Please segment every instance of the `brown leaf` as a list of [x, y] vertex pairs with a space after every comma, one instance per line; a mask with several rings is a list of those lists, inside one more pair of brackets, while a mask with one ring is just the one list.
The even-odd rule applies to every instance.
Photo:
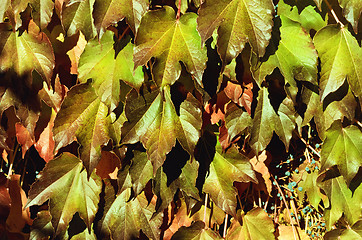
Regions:
[[103, 179], [117, 179], [118, 170], [120, 169], [120, 160], [117, 155], [113, 152], [107, 151], [102, 151], [101, 155], [101, 159], [98, 164], [96, 168], [96, 172], [98, 176], [99, 176]]
[[167, 240], [171, 239], [171, 238], [178, 230], [180, 228], [183, 226], [188, 227], [190, 226], [193, 220], [188, 216], [186, 203], [183, 201], [181, 201], [181, 205], [178, 209], [173, 219], [172, 223], [166, 231], [165, 231], [163, 239]]
[[1, 172], [0, 175], [0, 225], [1, 225], [5, 224], [5, 220], [6, 220], [10, 212], [11, 202], [11, 200], [8, 187], [7, 186], [7, 178], [6, 178], [4, 173]]
[[228, 131], [224, 123], [219, 127], [219, 141], [221, 145], [223, 151], [229, 147], [231, 143], [230, 141], [230, 137], [228, 133]]
[[27, 201], [27, 197], [24, 191], [19, 185], [21, 175], [11, 175], [10, 180], [8, 184], [11, 200], [11, 204], [10, 213], [6, 221], [7, 229], [11, 232], [21, 232], [25, 225], [25, 224], [32, 225], [32, 220], [30, 217], [30, 213], [29, 208], [23, 209]]
[[39, 92], [39, 95], [42, 100], [50, 107], [51, 107], [57, 112], [58, 112], [63, 101], [68, 91], [67, 87], [61, 84], [60, 82], [59, 75], [57, 75], [55, 79], [54, 87], [54, 91], [53, 89], [49, 89], [47, 85], [44, 82], [43, 87]]
[[31, 135], [27, 129], [20, 123], [15, 123], [16, 135], [18, 143], [22, 146], [22, 158], [24, 158], [25, 154], [27, 151], [35, 142], [34, 136], [31, 136]]
[[225, 93], [227, 97], [235, 103], [242, 107], [244, 107], [246, 111], [250, 114], [251, 114], [251, 107], [253, 96], [252, 87], [253, 89], [253, 85], [254, 84], [250, 83], [243, 87], [239, 84], [235, 84], [229, 81], [226, 86], [224, 90]]
[[227, 104], [230, 100], [227, 96], [223, 90], [222, 92], [218, 93], [217, 96], [216, 103], [211, 100], [209, 102], [205, 107], [205, 112], [203, 117], [205, 122], [207, 123], [207, 119], [209, 118], [211, 122], [211, 124], [215, 124], [219, 122], [220, 120], [223, 121], [225, 116], [226, 108]]
[[87, 43], [87, 42], [83, 34], [80, 32], [79, 38], [76, 46], [67, 52], [67, 56], [68, 55], [71, 62], [71, 66], [70, 71], [71, 74], [78, 74], [78, 67], [80, 55], [82, 54]]
[[[294, 236], [294, 235], [293, 231], [292, 226], [287, 226], [281, 225], [278, 227], [278, 231], [279, 235], [277, 239], [280, 240], [288, 240], [296, 238]], [[300, 228], [296, 226], [294, 226], [298, 233], [299, 239], [302, 240], [306, 240], [310, 239], [306, 233]]]
[[258, 157], [258, 159], [256, 156], [249, 160], [252, 165], [254, 170], [259, 173], [261, 174], [267, 188], [268, 193], [270, 194], [272, 190], [272, 183], [270, 179], [270, 173], [268, 168], [265, 164], [265, 162], [268, 158], [268, 155], [266, 151], [263, 151]]
[[55, 114], [52, 114], [52, 116], [47, 126], [40, 135], [39, 139], [35, 144], [34, 146], [38, 152], [40, 157], [44, 159], [45, 162], [49, 162], [54, 156], [54, 149], [55, 143], [53, 138], [53, 134], [52, 130], [54, 125]]

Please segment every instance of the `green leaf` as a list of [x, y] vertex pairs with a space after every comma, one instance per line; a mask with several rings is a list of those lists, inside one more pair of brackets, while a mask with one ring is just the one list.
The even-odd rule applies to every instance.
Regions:
[[101, 228], [103, 232], [110, 232], [111, 236], [111, 239], [127, 239], [138, 238], [140, 229], [149, 239], [160, 239], [160, 228], [162, 223], [163, 213], [151, 218], [155, 210], [154, 200], [149, 204], [144, 194], [138, 195], [136, 198], [129, 200], [131, 196], [131, 190], [128, 189], [119, 194], [106, 214]]
[[106, 30], [110, 25], [115, 24], [125, 18], [127, 22], [135, 35], [138, 28], [142, 17], [148, 9], [148, 0], [96, 0], [94, 4], [94, 12], [93, 10], [94, 23], [98, 33], [98, 38], [101, 39]]
[[217, 142], [215, 155], [210, 165], [209, 174], [206, 179], [203, 187], [203, 191], [210, 194], [210, 197], [217, 206], [230, 215], [235, 216], [236, 212], [237, 201], [236, 198], [237, 192], [232, 182], [252, 182], [256, 183], [258, 182], [256, 178], [255, 173], [247, 157], [243, 155], [241, 155], [235, 147], [231, 147], [226, 153], [222, 153], [222, 148], [218, 140]]
[[246, 214], [242, 218], [243, 225], [241, 226], [239, 222], [234, 217], [231, 221], [231, 226], [228, 230], [227, 234], [226, 239], [231, 240], [237, 239], [242, 240], [264, 240], [275, 239], [274, 232], [274, 225], [271, 218], [268, 215], [263, 209], [259, 207], [255, 207]]
[[166, 154], [171, 151], [176, 142], [176, 126], [178, 119], [174, 106], [171, 99], [169, 88], [165, 88], [165, 90], [161, 92], [157, 91], [148, 92], [144, 93], [144, 96], [138, 96], [137, 92], [133, 90], [127, 97], [125, 110], [128, 121], [123, 124], [122, 131], [122, 144], [132, 144], [141, 141], [143, 145], [147, 150], [147, 154], [154, 168], [153, 172], [155, 174], [157, 170], [163, 163], [166, 157]]
[[266, 76], [272, 74], [275, 68], [278, 68], [284, 77], [285, 81], [292, 87], [290, 88], [291, 94], [291, 98], [295, 99], [298, 89], [297, 84], [295, 80], [302, 81], [307, 81], [313, 83], [317, 83], [317, 61], [318, 55], [313, 45], [312, 40], [299, 23], [295, 22], [284, 15], [281, 15], [280, 40], [277, 36], [273, 36], [271, 43], [267, 49], [267, 53], [274, 52], [265, 62], [261, 62], [254, 66], [254, 76], [260, 87]]
[[53, 13], [54, 6], [54, 2], [51, 0], [30, 0], [30, 4], [32, 8], [32, 17], [34, 21], [39, 27], [42, 31], [45, 29], [51, 20]]
[[80, 216], [85, 222], [90, 230], [90, 228], [98, 208], [99, 196], [102, 185], [100, 178], [93, 174], [88, 181], [86, 171], [83, 171], [83, 165], [80, 159], [69, 153], [65, 152], [60, 156], [48, 162], [41, 174], [41, 176], [32, 186], [29, 192], [28, 202], [25, 207], [42, 204], [49, 199], [49, 206], [52, 217], [52, 224], [55, 230], [55, 235], [64, 235], [68, 225], [76, 212], [78, 212]]
[[93, 18], [92, 13], [94, 9], [93, 7], [95, 0], [84, 0], [82, 1], [69, 1], [65, 4], [63, 6], [61, 20], [62, 18], [62, 23], [66, 32], [69, 37], [75, 34], [80, 30], [84, 35], [87, 41], [95, 37], [97, 33], [93, 22]]
[[317, 171], [313, 171], [313, 172], [306, 174], [308, 173], [303, 174], [302, 177], [302, 181], [300, 181], [298, 186], [302, 187], [303, 188], [301, 197], [302, 195], [303, 197], [305, 192], [307, 195], [308, 200], [312, 206], [316, 209], [318, 209], [319, 204], [322, 198], [321, 199], [321, 194], [318, 188], [316, 190], [318, 173]]
[[148, 160], [147, 155], [145, 152], [134, 151], [134, 157], [132, 160], [132, 164], [129, 171], [131, 178], [132, 183], [132, 187], [134, 191], [136, 196], [139, 195], [146, 185], [153, 177], [153, 168], [151, 162]]
[[353, 225], [361, 216], [362, 210], [360, 205], [361, 199], [352, 199], [352, 191], [348, 187], [343, 177], [341, 176], [329, 176], [332, 175], [336, 175], [335, 171], [331, 170], [325, 174], [320, 176], [317, 181], [320, 181], [319, 178], [323, 178], [325, 175], [328, 178], [319, 183], [320, 188], [325, 192], [329, 200], [329, 206], [326, 205], [325, 213], [326, 227], [329, 231], [333, 225], [341, 218], [343, 214], [349, 224], [349, 225]]
[[184, 149], [193, 157], [195, 147], [201, 135], [202, 119], [202, 110], [200, 102], [190, 93], [188, 93], [186, 99], [181, 103], [180, 108], [180, 114], [177, 134], [177, 138]]
[[347, 127], [343, 128], [340, 121], [335, 121], [330, 128], [326, 131], [326, 138], [322, 147], [321, 154], [321, 172], [331, 167], [336, 165], [339, 170], [341, 174], [347, 182], [349, 184], [353, 178], [354, 178], [362, 164], [362, 134], [358, 127], [351, 125]]
[[55, 151], [71, 143], [76, 139], [80, 144], [80, 156], [86, 168], [89, 176], [97, 165], [101, 157], [101, 147], [107, 144], [110, 138], [109, 130], [111, 126], [112, 118], [111, 120], [112, 115], [107, 116], [108, 112], [107, 106], [100, 101], [91, 85], [87, 83], [75, 86], [69, 92], [62, 105], [60, 110], [57, 115], [54, 124], [53, 132], [55, 143]]
[[275, 131], [288, 150], [290, 140], [292, 136], [292, 132], [295, 127], [295, 121], [296, 115], [293, 104], [291, 99], [285, 98], [279, 107], [277, 115], [272, 106], [269, 100], [268, 96], [268, 92], [267, 88], [263, 87], [259, 92], [258, 103], [256, 108], [252, 127], [251, 128], [251, 138], [249, 143], [256, 154], [260, 153], [262, 151], [266, 148], [273, 136], [273, 131]]
[[30, 240], [34, 240], [43, 239], [54, 234], [54, 229], [51, 222], [52, 217], [49, 211], [45, 210], [39, 212], [31, 227], [30, 237], [29, 238]]
[[34, 23], [30, 23], [29, 26], [28, 31], [23, 33], [20, 37], [18, 33], [12, 31], [7, 23], [0, 24], [0, 61], [1, 65], [0, 72], [13, 71], [20, 76], [31, 75], [32, 71], [36, 70], [39, 75], [50, 85], [50, 83], [55, 63], [55, 59], [51, 43], [45, 33], [41, 33]]
[[180, 77], [181, 69], [180, 60], [184, 63], [188, 72], [192, 74], [200, 85], [202, 85], [202, 75], [206, 65], [206, 49], [202, 47], [200, 37], [196, 29], [196, 19], [197, 15], [193, 13], [187, 13], [181, 16], [180, 20], [176, 20], [175, 11], [170, 7], [166, 6], [162, 9], [148, 12], [142, 18], [138, 32], [136, 36], [134, 54], [135, 67], [145, 65], [152, 57], [156, 58], [152, 71], [156, 84], [161, 86], [172, 84]]
[[362, 9], [362, 5], [360, 1], [361, 0], [339, 0], [338, 2], [343, 10], [343, 14], [346, 19], [350, 22], [356, 34], [358, 33], [358, 26], [359, 18], [361, 17]]
[[121, 85], [119, 80], [122, 80], [131, 86], [138, 89], [142, 85], [143, 79], [143, 72], [141, 66], [134, 70], [133, 58], [131, 57], [133, 54], [133, 44], [129, 43], [115, 56], [113, 33], [107, 30], [103, 36], [100, 43], [95, 39], [88, 42], [79, 60], [78, 77], [81, 82], [85, 83], [89, 79], [93, 79], [93, 86], [102, 102], [106, 104], [108, 108], [112, 111], [117, 107], [120, 100]]
[[327, 25], [327, 22], [323, 20], [321, 16], [315, 9], [315, 7], [311, 6], [312, 5], [306, 6], [299, 14], [297, 6], [293, 7], [287, 4], [283, 1], [279, 1], [278, 4], [278, 9], [277, 11], [280, 16], [282, 15], [296, 22], [299, 22], [303, 28], [307, 30], [309, 32], [312, 28], [316, 31], [318, 31], [322, 28]]
[[321, 61], [321, 77], [320, 81], [321, 97], [322, 102], [328, 94], [337, 90], [344, 82], [347, 79], [352, 91], [357, 97], [361, 97], [362, 93], [362, 69], [359, 64], [362, 60], [362, 50], [355, 38], [350, 33], [347, 28], [342, 28], [337, 25], [329, 25], [318, 31], [314, 38], [314, 43]]
[[196, 187], [196, 180], [198, 176], [199, 163], [197, 161], [193, 160], [189, 160], [182, 169], [182, 171], [178, 179], [176, 179], [176, 185], [189, 196], [192, 197], [197, 200], [201, 201], [198, 190]]
[[273, 22], [274, 7], [272, 1], [268, 0], [261, 0], [257, 1], [253, 0], [224, 0], [220, 1], [216, 0], [211, 0], [203, 2], [199, 11], [198, 24], [198, 29], [203, 43], [204, 42], [211, 37], [215, 29], [218, 29], [218, 39], [217, 41], [218, 51], [222, 59], [223, 65], [227, 65], [233, 59], [242, 51], [246, 43], [249, 42], [254, 52], [260, 57], [264, 56], [265, 49], [268, 45], [271, 37]]
[[12, 0], [4, 0], [0, 6], [0, 23], [6, 22], [5, 21], [5, 17], [9, 18], [11, 24], [16, 31], [22, 24], [22, 21], [20, 13], [22, 13], [27, 8], [29, 1], [27, 0], [20, 0], [16, 1]]
[[205, 227], [205, 223], [200, 221], [196, 221], [198, 222], [194, 222], [191, 226], [187, 227], [184, 226], [180, 228], [179, 229], [172, 237], [171, 240], [217, 240], [222, 239], [219, 235], [219, 234], [210, 229]]
[[231, 140], [233, 140], [235, 137], [244, 132], [244, 130], [251, 126], [252, 124], [252, 120], [248, 113], [246, 112], [235, 104], [228, 104], [227, 110], [225, 116], [225, 121], [226, 127]]
[[157, 197], [156, 209], [156, 213], [154, 214], [158, 214], [168, 207], [169, 205], [172, 201], [177, 190], [177, 185], [175, 181], [173, 181], [169, 186], [167, 183], [167, 176], [165, 172], [163, 171], [163, 167], [160, 167], [157, 171], [156, 175], [154, 179], [153, 189], [154, 193]]

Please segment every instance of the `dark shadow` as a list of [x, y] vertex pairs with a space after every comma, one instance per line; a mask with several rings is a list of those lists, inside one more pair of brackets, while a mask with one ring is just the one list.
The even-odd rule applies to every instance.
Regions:
[[168, 154], [167, 153], [166, 159], [163, 165], [163, 170], [167, 177], [167, 186], [170, 186], [171, 183], [179, 177], [182, 171], [182, 169], [186, 163], [190, 156], [182, 147], [179, 143], [180, 142], [176, 141], [176, 144]]
[[220, 74], [222, 64], [221, 60], [217, 51], [217, 47], [216, 46], [214, 50], [211, 46], [212, 40], [212, 38], [211, 38], [207, 40], [205, 44], [207, 49], [207, 54], [208, 60], [206, 64], [206, 68], [203, 75], [202, 81], [205, 90], [211, 97], [215, 95], [217, 90], [219, 80], [218, 79], [218, 78]]
[[74, 214], [72, 219], [69, 224], [68, 231], [69, 239], [70, 239], [74, 236], [84, 231], [87, 227], [83, 220], [80, 217], [78, 212]]

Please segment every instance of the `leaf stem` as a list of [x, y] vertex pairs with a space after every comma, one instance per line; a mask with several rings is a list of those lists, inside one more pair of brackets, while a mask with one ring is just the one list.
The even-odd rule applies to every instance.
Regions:
[[224, 224], [223, 235], [224, 240], [226, 236], [227, 227], [228, 215], [226, 212]]
[[320, 158], [321, 157], [319, 153], [312, 147], [301, 137], [300, 136], [301, 141], [316, 155]]
[[341, 25], [341, 28], [344, 28], [344, 24], [339, 20], [334, 10], [333, 9], [333, 8], [328, 1], [329, 0], [324, 0], [324, 1], [329, 9], [333, 17], [337, 23]]
[[208, 195], [208, 193], [206, 193], [205, 198], [204, 207], [205, 205], [204, 212], [204, 216], [203, 220], [206, 225], [206, 221], [207, 209]]
[[278, 183], [272, 175], [272, 177], [274, 182], [275, 182], [278, 189], [278, 191], [280, 194], [282, 198], [286, 208], [288, 216], [289, 216], [291, 225], [292, 227], [294, 238], [295, 240], [300, 239], [297, 236], [297, 234], [294, 226], [293, 221], [289, 208], [287, 204], [287, 202], [281, 189]]
[[176, 15], [177, 22], [180, 18], [181, 10], [181, 4], [182, 0], [180, 0], [178, 1], [178, 5], [177, 16]]

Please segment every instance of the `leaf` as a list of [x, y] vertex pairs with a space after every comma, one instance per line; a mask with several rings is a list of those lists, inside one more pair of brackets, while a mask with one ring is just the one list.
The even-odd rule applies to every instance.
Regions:
[[272, 182], [270, 177], [270, 173], [267, 165], [265, 163], [267, 159], [268, 161], [268, 153], [267, 151], [263, 151], [259, 156], [256, 156], [249, 160], [252, 165], [254, 170], [255, 171], [259, 173], [260, 173], [265, 183], [266, 189], [267, 190], [269, 195], [271, 195], [272, 189]]
[[361, 17], [362, 9], [362, 5], [360, 1], [358, 0], [339, 0], [338, 2], [343, 10], [343, 14], [346, 19], [350, 22], [356, 34], [358, 33], [358, 26], [359, 18]]
[[63, 6], [61, 16], [62, 23], [66, 32], [69, 37], [75, 34], [79, 31], [83, 33], [87, 41], [94, 38], [97, 34], [95, 26], [94, 26], [92, 13], [94, 9], [93, 7], [95, 0], [86, 0], [80, 1], [74, 0], [66, 0], [66, 2]]
[[142, 17], [146, 12], [148, 8], [148, 0], [95, 0], [93, 15], [94, 19], [94, 23], [97, 30], [99, 39], [101, 39], [103, 35], [106, 31], [106, 28], [113, 24], [115, 24], [125, 18], [127, 22], [131, 28], [134, 34], [136, 34], [138, 28]]
[[341, 28], [335, 25], [329, 25], [320, 30], [314, 37], [314, 43], [321, 61], [321, 77], [320, 81], [321, 97], [322, 102], [328, 94], [337, 90], [344, 82], [347, 79], [352, 91], [357, 97], [361, 97], [362, 93], [362, 70], [359, 64], [362, 60], [362, 50], [355, 38], [350, 33], [347, 28]]
[[1, 67], [0, 72], [13, 71], [20, 76], [31, 75], [32, 71], [36, 70], [39, 75], [50, 85], [50, 81], [53, 71], [55, 59], [51, 43], [45, 33], [39, 32], [38, 28], [34, 22], [30, 21], [28, 31], [19, 36], [16, 32], [11, 31], [7, 23], [0, 24], [0, 57]]
[[76, 138], [79, 142], [81, 146], [80, 151], [80, 156], [86, 168], [89, 175], [91, 174], [101, 158], [101, 146], [106, 145], [110, 138], [109, 133], [109, 129], [111, 125], [111, 115], [107, 116], [108, 110], [106, 106], [97, 97], [93, 88], [90, 84], [82, 84], [74, 87], [70, 90], [59, 112], [56, 117], [54, 125], [53, 132], [55, 143], [55, 151], [73, 142]]
[[311, 173], [305, 174], [302, 175], [302, 179], [299, 183], [299, 186], [303, 188], [301, 197], [302, 195], [303, 197], [305, 192], [307, 195], [308, 200], [313, 207], [317, 209], [322, 198], [321, 199], [321, 194], [319, 189], [316, 189], [317, 183], [318, 172], [316, 171], [312, 171]]
[[25, 0], [22, 1], [4, 0], [0, 6], [0, 23], [6, 22], [5, 21], [5, 17], [8, 17], [12, 26], [16, 31], [22, 24], [21, 14], [27, 8], [28, 4], [29, 1]]
[[83, 165], [80, 159], [69, 153], [65, 152], [60, 156], [48, 162], [42, 172], [40, 177], [32, 186], [29, 192], [29, 196], [28, 201], [25, 207], [29, 207], [35, 205], [40, 205], [49, 199], [49, 206], [52, 217], [52, 224], [55, 230], [55, 235], [64, 235], [69, 223], [72, 219], [74, 214], [78, 212], [80, 216], [85, 222], [90, 230], [90, 228], [98, 208], [99, 196], [102, 186], [100, 178], [93, 174], [88, 180], [86, 171], [82, 171]]
[[180, 175], [178, 179], [176, 179], [176, 185], [184, 192], [189, 196], [197, 200], [201, 201], [198, 190], [196, 187], [196, 182], [198, 175], [199, 164], [198, 162], [193, 160], [189, 160], [182, 169]]
[[255, 153], [257, 154], [265, 149], [269, 143], [273, 135], [274, 130], [282, 141], [288, 150], [289, 146], [289, 142], [292, 136], [292, 132], [295, 127], [295, 112], [293, 104], [291, 99], [285, 98], [279, 107], [278, 116], [275, 112], [268, 98], [268, 92], [267, 88], [263, 88], [259, 91], [258, 102], [255, 112], [253, 124], [251, 130], [251, 135], [250, 144]]
[[32, 240], [45, 239], [43, 238], [48, 239], [48, 236], [50, 236], [54, 234], [54, 229], [51, 222], [52, 217], [49, 211], [45, 210], [38, 212], [37, 216], [32, 225], [29, 239]]
[[40, 135], [39, 139], [38, 140], [34, 145], [35, 148], [38, 152], [40, 157], [44, 159], [45, 162], [49, 162], [54, 156], [54, 151], [55, 143], [53, 137], [53, 133], [52, 131], [54, 126], [55, 114], [52, 114], [51, 118], [46, 127]]
[[115, 153], [111, 151], [102, 151], [101, 154], [101, 159], [98, 164], [96, 168], [96, 174], [102, 178], [103, 179], [117, 179], [117, 175], [119, 168], [120, 170], [120, 165], [121, 161]]
[[[279, 235], [277, 239], [280, 240], [289, 240], [294, 238], [294, 231], [297, 231], [297, 233], [299, 237], [300, 240], [308, 240], [311, 238], [305, 233], [307, 232], [303, 231], [300, 227], [296, 226], [291, 226], [279, 225], [278, 228]], [[294, 228], [295, 228], [295, 230], [291, 229]]]
[[291, 87], [291, 98], [295, 99], [298, 90], [296, 80], [301, 81], [307, 81], [313, 83], [317, 83], [317, 61], [318, 55], [313, 45], [312, 40], [299, 23], [293, 21], [283, 15], [280, 16], [282, 25], [280, 28], [280, 39], [274, 35], [267, 51], [269, 53], [273, 52], [272, 56], [271, 54], [265, 62], [262, 61], [255, 66], [254, 63], [254, 76], [260, 87], [268, 74], [271, 75], [276, 67], [279, 69], [285, 80]]
[[235, 147], [231, 147], [226, 153], [223, 153], [219, 142], [217, 142], [215, 155], [210, 165], [209, 174], [206, 179], [203, 187], [203, 191], [210, 194], [210, 197], [217, 206], [230, 215], [235, 216], [237, 202], [236, 198], [237, 192], [233, 184], [234, 181], [241, 182], [252, 182], [256, 183], [258, 182], [247, 157], [243, 155], [241, 155]]
[[231, 140], [232, 140], [237, 136], [243, 133], [245, 129], [246, 129], [252, 125], [252, 120], [248, 113], [243, 110], [235, 105], [236, 104], [228, 104], [227, 109], [225, 116], [225, 125], [228, 130], [228, 134], [229, 134]]
[[157, 58], [152, 69], [154, 79], [157, 85], [162, 86], [167, 85], [171, 85], [180, 77], [181, 71], [181, 66], [178, 61], [182, 61], [186, 67], [187, 71], [191, 73], [199, 84], [202, 86], [202, 75], [206, 65], [206, 49], [202, 47], [200, 37], [196, 29], [196, 21], [197, 15], [193, 13], [187, 13], [181, 16], [180, 20], [176, 20], [175, 12], [171, 7], [165, 6], [163, 9], [147, 12], [142, 19], [140, 25], [135, 41], [134, 57], [135, 67], [144, 65], [153, 57]]
[[219, 235], [219, 234], [210, 229], [205, 227], [205, 223], [201, 222], [202, 221], [198, 221], [194, 223], [189, 227], [182, 227], [172, 236], [171, 240], [213, 240], [222, 239]]
[[188, 93], [186, 99], [181, 103], [180, 107], [179, 128], [177, 132], [177, 138], [184, 149], [192, 156], [194, 155], [194, 150], [197, 143], [201, 135], [202, 119], [202, 114], [201, 105], [199, 101], [190, 93]]
[[78, 69], [79, 61], [80, 57], [84, 50], [87, 44], [87, 42], [85, 39], [84, 35], [81, 33], [80, 32], [78, 39], [76, 46], [75, 46], [66, 53], [68, 55], [71, 62], [71, 66], [70, 73], [73, 74], [78, 74]]
[[315, 7], [310, 5], [305, 7], [299, 14], [299, 12], [297, 6], [293, 7], [287, 4], [283, 1], [279, 1], [278, 4], [278, 15], [282, 15], [296, 22], [299, 22], [303, 28], [309, 32], [312, 28], [316, 31], [318, 31], [322, 28], [327, 25], [327, 22], [323, 20], [321, 16], [315, 9]]
[[220, 1], [214, 0], [204, 1], [199, 11], [198, 24], [198, 29], [203, 43], [209, 38], [211, 37], [215, 29], [218, 29], [218, 36], [217, 45], [220, 56], [224, 66], [230, 63], [232, 59], [238, 56], [247, 42], [250, 44], [254, 52], [260, 57], [264, 56], [265, 49], [268, 45], [271, 37], [273, 22], [274, 7], [272, 1], [268, 0], [254, 1], [256, 0], [224, 0]]
[[274, 232], [274, 225], [271, 218], [268, 217], [267, 213], [265, 213], [261, 207], [255, 207], [246, 214], [247, 215], [242, 216], [242, 220], [243, 224], [241, 227], [239, 221], [234, 218], [231, 221], [231, 226], [228, 230], [226, 238], [231, 240], [236, 239], [244, 240], [248, 239], [253, 240], [253, 239], [257, 240], [262, 239], [268, 240], [271, 239], [275, 239], [273, 232]]
[[48, 86], [47, 87], [45, 83], [43, 83], [43, 87], [39, 92], [39, 97], [50, 107], [51, 107], [57, 112], [59, 111], [62, 103], [68, 91], [67, 87], [61, 84], [60, 82], [59, 75], [57, 75], [55, 79], [54, 88], [53, 87], [49, 89]]
[[[325, 211], [326, 227], [329, 230], [343, 214], [350, 226], [352, 225], [357, 221], [361, 215], [360, 199], [354, 200], [352, 197], [352, 191], [348, 187], [343, 177], [341, 176], [333, 176], [319, 183], [320, 188], [325, 192], [329, 200], [329, 205]], [[322, 177], [326, 175], [322, 175]]]
[[154, 214], [158, 214], [168, 207], [169, 205], [172, 201], [177, 190], [177, 184], [174, 180], [171, 184], [168, 184], [167, 180], [167, 176], [165, 172], [163, 171], [163, 167], [160, 167], [157, 171], [156, 175], [154, 179], [153, 190], [154, 193], [157, 197], [157, 201], [155, 209], [156, 209], [156, 213]]
[[[127, 95], [125, 111], [128, 121], [123, 124], [122, 131], [122, 144], [132, 144], [141, 141], [147, 151], [148, 159], [152, 162], [154, 176], [159, 168], [165, 160], [167, 152], [169, 153], [176, 142], [176, 136], [179, 140], [183, 147], [193, 155], [193, 149], [198, 139], [200, 129], [200, 117], [201, 111], [196, 100], [189, 96], [182, 105], [180, 111], [181, 117], [178, 117], [170, 95], [170, 87], [165, 87], [162, 91], [154, 90], [150, 92], [144, 91], [143, 96], [138, 96], [137, 92], [133, 90]], [[185, 107], [189, 108], [186, 113]], [[191, 117], [190, 113], [195, 115]]]
[[93, 86], [102, 102], [106, 104], [110, 111], [113, 111], [118, 105], [120, 101], [121, 87], [120, 80], [122, 80], [131, 86], [139, 89], [143, 81], [143, 74], [141, 66], [134, 70], [132, 55], [133, 55], [133, 44], [129, 43], [115, 56], [113, 33], [107, 30], [99, 43], [96, 39], [89, 41], [82, 54], [79, 61], [79, 65], [78, 69], [80, 82], [85, 83], [89, 79], [93, 79]]
[[6, 142], [7, 137], [8, 137], [6, 132], [0, 125], [0, 151], [1, 149], [10, 150]]
[[27, 151], [35, 142], [34, 135], [33, 137], [26, 128], [20, 123], [16, 123], [15, 125], [16, 133], [16, 137], [19, 144], [22, 145], [22, 157], [24, 160], [25, 154]]
[[148, 182], [153, 178], [153, 168], [151, 162], [148, 160], [147, 155], [145, 152], [134, 151], [134, 157], [132, 161], [132, 164], [129, 171], [131, 177], [133, 190], [136, 196], [140, 194], [143, 190]]
[[43, 32], [51, 20], [53, 13], [54, 6], [54, 2], [51, 0], [30, 0], [29, 2], [32, 8], [32, 17], [34, 21], [39, 27]]
[[102, 224], [102, 231], [109, 231], [111, 235], [111, 239], [127, 239], [138, 238], [140, 229], [149, 239], [159, 239], [160, 235], [160, 226], [161, 228], [163, 214], [160, 214], [151, 219], [152, 215], [155, 210], [155, 204], [153, 200], [149, 205], [144, 194], [138, 195], [136, 198], [129, 200], [132, 190], [128, 189], [119, 194], [106, 214], [106, 215]]
[[11, 232], [21, 232], [26, 225], [26, 224], [31, 225], [33, 220], [30, 218], [30, 209], [25, 206], [27, 199], [26, 193], [25, 192], [20, 185], [21, 175], [13, 174], [8, 177], [8, 188], [11, 200], [10, 213], [6, 220], [7, 230]]
[[322, 147], [321, 154], [321, 172], [331, 167], [336, 165], [339, 170], [341, 174], [347, 182], [349, 184], [354, 177], [357, 173], [359, 169], [362, 164], [361, 158], [362, 154], [362, 134], [358, 127], [351, 125], [347, 127], [343, 128], [340, 121], [335, 121], [330, 128], [326, 131], [326, 138]]

